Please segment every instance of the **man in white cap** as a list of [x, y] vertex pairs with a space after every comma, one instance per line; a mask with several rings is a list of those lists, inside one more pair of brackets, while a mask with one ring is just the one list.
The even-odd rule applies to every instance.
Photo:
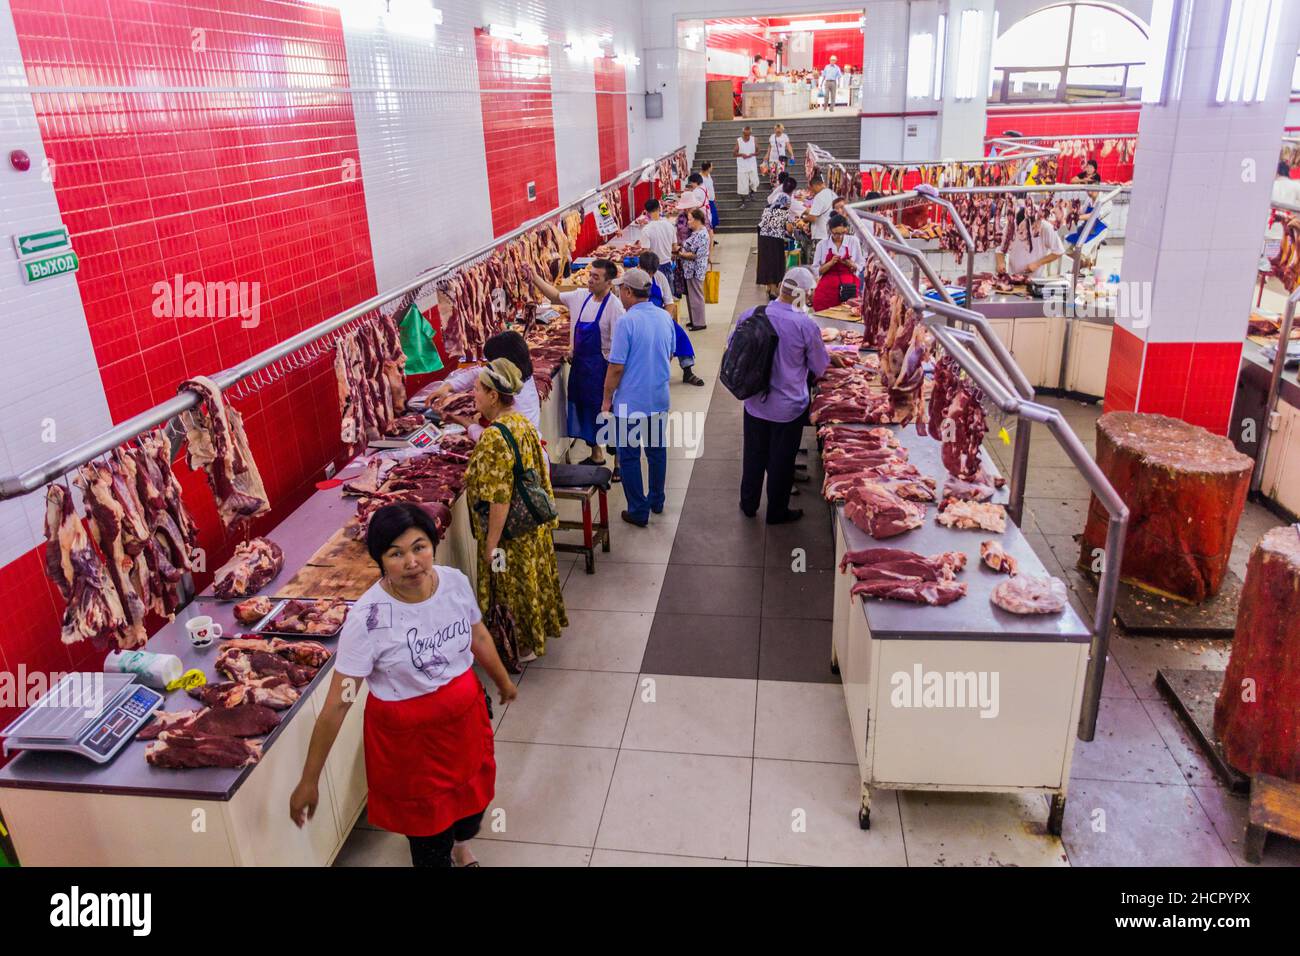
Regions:
[[[779, 524], [801, 519], [804, 511], [788, 507], [803, 428], [808, 423], [809, 377], [820, 380], [829, 365], [842, 366], [841, 356], [829, 354], [819, 327], [807, 311], [817, 279], [807, 267], [794, 267], [785, 273], [777, 299], [762, 307], [778, 338], [768, 390], [744, 401], [742, 470], [740, 508], [749, 518], [756, 515], [766, 475], [768, 524]], [[752, 309], [738, 317], [737, 326], [751, 317], [757, 309]]]
[[825, 92], [824, 108], [833, 112], [836, 100], [838, 84], [843, 74], [837, 63], [836, 55], [831, 55], [828, 64], [824, 69], [821, 77]]
[[[660, 514], [664, 509], [667, 460], [665, 436], [669, 397], [670, 366], [676, 346], [676, 330], [670, 313], [650, 302], [652, 280], [649, 274], [638, 268], [628, 269], [613, 285], [625, 310], [615, 327], [605, 382], [603, 412], [613, 417], [605, 421], [616, 448], [628, 508], [621, 513], [622, 520], [642, 528], [648, 524], [651, 513]], [[643, 491], [641, 463], [642, 447], [648, 463], [649, 491]]]

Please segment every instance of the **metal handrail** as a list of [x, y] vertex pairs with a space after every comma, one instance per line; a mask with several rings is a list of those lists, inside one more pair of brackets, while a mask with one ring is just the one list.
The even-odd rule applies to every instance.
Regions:
[[1077, 736], [1086, 742], [1094, 739], [1120, 575], [1129, 510], [1059, 410], [1020, 397], [1002, 383], [993, 371], [966, 347], [966, 335], [948, 326], [942, 317], [961, 317], [984, 332], [984, 317], [974, 311], [929, 300], [911, 286], [886, 249], [857, 212], [857, 204], [846, 207], [850, 221], [868, 251], [881, 263], [891, 282], [910, 307], [921, 310], [922, 319], [945, 349], [1000, 410], [1019, 419], [1018, 435], [1030, 421], [1046, 425], [1109, 515], [1107, 539], [1095, 610], [1089, 660]]
[[[640, 176], [663, 160], [685, 151], [681, 146], [596, 187], [574, 200], [533, 219], [475, 251], [432, 269], [396, 287], [376, 295], [281, 342], [229, 368], [209, 376], [222, 391], [335, 332], [344, 326], [391, 301], [423, 287], [555, 218], [577, 208], [600, 193]], [[70, 449], [20, 473], [0, 477], [0, 500], [16, 498], [37, 490], [67, 473], [199, 404], [199, 396], [187, 390]]]

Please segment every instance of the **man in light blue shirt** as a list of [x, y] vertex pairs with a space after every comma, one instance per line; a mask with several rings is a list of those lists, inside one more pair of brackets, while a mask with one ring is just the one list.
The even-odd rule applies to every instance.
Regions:
[[[651, 513], [663, 513], [667, 462], [666, 437], [670, 368], [676, 342], [674, 323], [669, 313], [649, 302], [652, 279], [644, 270], [630, 268], [613, 284], [625, 311], [614, 331], [605, 383], [603, 411], [609, 415], [604, 427], [612, 427], [628, 509], [620, 513], [624, 521], [645, 528]], [[641, 452], [643, 446], [649, 469], [649, 491], [645, 493], [642, 481]]]
[[833, 112], [836, 100], [838, 83], [843, 75], [837, 63], [837, 57], [832, 55], [822, 73], [822, 81], [825, 92], [824, 108]]

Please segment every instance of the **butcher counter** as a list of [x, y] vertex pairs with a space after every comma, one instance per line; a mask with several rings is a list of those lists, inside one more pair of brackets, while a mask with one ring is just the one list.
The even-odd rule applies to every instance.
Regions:
[[[1283, 371], [1277, 408], [1277, 426], [1271, 437], [1260, 487], [1260, 492], [1292, 516], [1300, 515], [1300, 376], [1294, 368]], [[1273, 367], [1273, 360], [1265, 355], [1263, 346], [1248, 338], [1244, 343], [1229, 434], [1238, 450], [1254, 458], [1258, 452], [1258, 444]]]
[[[333, 663], [331, 658], [263, 742], [262, 760], [248, 768], [171, 770], [151, 766], [144, 760], [145, 742], [133, 739], [109, 763], [97, 764], [75, 755], [48, 751], [22, 752], [0, 770], [0, 810], [23, 866], [329, 865], [348, 838], [364, 807], [367, 793], [361, 742], [365, 689], [343, 724], [320, 780], [320, 801], [313, 819], [299, 830], [288, 818], [288, 799], [301, 774], [315, 720], [326, 697]], [[283, 571], [260, 592], [273, 598], [355, 512], [356, 504], [336, 487], [318, 491], [267, 534], [284, 550]], [[202, 669], [209, 682], [226, 680], [214, 670], [219, 642], [202, 649], [191, 646], [184, 623], [195, 616], [210, 615], [229, 636], [244, 630], [233, 620], [234, 603], [213, 599], [210, 587], [149, 639], [146, 650], [179, 656], [185, 669]], [[476, 578], [476, 553], [464, 494], [453, 504], [451, 525], [434, 559]], [[565, 371], [559, 370], [542, 412], [543, 434], [553, 448], [558, 448], [562, 432]], [[166, 694], [161, 710], [199, 709], [199, 703], [180, 690]], [[344, 478], [358, 470], [355, 460], [339, 472]], [[338, 639], [320, 641], [334, 651]]]
[[[887, 600], [864, 600], [851, 594], [853, 576], [836, 571], [833, 597], [831, 663], [840, 675], [860, 774], [860, 824], [869, 826], [872, 788], [1039, 793], [1053, 796], [1047, 825], [1059, 834], [1087, 670], [1092, 631], [1071, 606], [1052, 615], [1016, 615], [991, 604], [990, 594], [1005, 577], [987, 568], [979, 558], [980, 542], [994, 538], [1019, 564], [1020, 574], [1045, 575], [1046, 569], [1010, 517], [1004, 534], [941, 527], [932, 504], [921, 527], [881, 542], [872, 538], [847, 519], [840, 504], [831, 510], [837, 569], [845, 552], [875, 547], [901, 548], [928, 556], [951, 551], [965, 553], [967, 561], [957, 580], [967, 585], [967, 595], [947, 606], [927, 606]], [[891, 426], [912, 465], [941, 484], [947, 476], [939, 443], [908, 426]], [[921, 684], [933, 673], [962, 699], [920, 704]], [[995, 477], [1000, 472], [987, 450], [981, 449], [984, 471]], [[852, 324], [818, 318], [820, 326], [844, 328]], [[907, 688], [917, 696], [905, 703], [895, 696]], [[978, 694], [981, 679], [990, 696], [981, 706]], [[993, 501], [1005, 504], [1008, 491], [1001, 489]]]

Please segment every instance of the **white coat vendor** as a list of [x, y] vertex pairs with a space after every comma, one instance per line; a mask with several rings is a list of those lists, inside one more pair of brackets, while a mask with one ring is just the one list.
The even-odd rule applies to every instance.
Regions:
[[1016, 212], [1015, 226], [1012, 235], [997, 254], [997, 268], [1000, 273], [1020, 274], [1040, 279], [1059, 274], [1058, 262], [1065, 253], [1064, 244], [1049, 219], [1043, 218], [1031, 225], [1023, 209]]

